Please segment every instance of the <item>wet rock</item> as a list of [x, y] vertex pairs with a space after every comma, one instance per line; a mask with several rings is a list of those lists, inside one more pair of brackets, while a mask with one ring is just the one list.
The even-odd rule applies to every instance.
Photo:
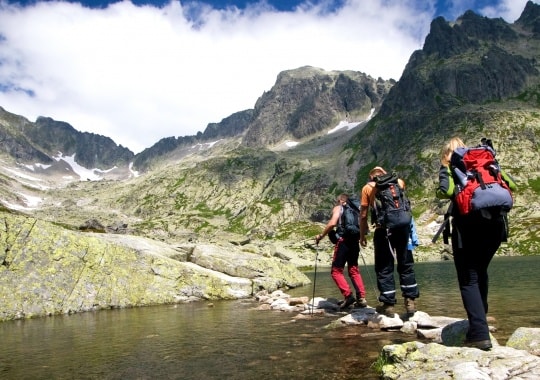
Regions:
[[381, 367], [381, 378], [388, 379], [410, 380], [425, 379], [487, 379], [540, 379], [540, 358], [525, 351], [502, 346], [497, 346], [489, 351], [483, 351], [475, 348], [461, 347], [449, 347], [436, 343], [425, 344], [417, 341], [396, 345], [388, 345], [384, 347], [381, 354], [382, 359], [386, 364]]
[[526, 350], [535, 355], [540, 356], [540, 328], [529, 328], [521, 327], [516, 330], [511, 336], [508, 340], [506, 345], [517, 349]]
[[[521, 328], [516, 330], [509, 340], [506, 346], [500, 346], [495, 338], [491, 336], [493, 347], [490, 351], [483, 351], [477, 348], [463, 347], [466, 333], [468, 329], [468, 320], [443, 316], [431, 316], [419, 310], [410, 318], [396, 314], [393, 318], [378, 314], [373, 307], [355, 308], [346, 311], [340, 310], [337, 299], [317, 297], [309, 301], [304, 296], [305, 309], [293, 318], [301, 321], [315, 316], [333, 318], [331, 322], [326, 325], [326, 329], [336, 329], [345, 326], [363, 325], [378, 332], [361, 334], [365, 336], [399, 330], [409, 342], [384, 346], [378, 360], [381, 378], [389, 380], [446, 379], [468, 380], [517, 379], [540, 379], [540, 358], [537, 356], [540, 342], [540, 328]], [[258, 300], [265, 303], [258, 310], [269, 310], [294, 311], [294, 307], [289, 303], [291, 299], [281, 292], [273, 295], [260, 294]], [[420, 338], [422, 342], [413, 339]], [[269, 301], [273, 306], [268, 306]]]

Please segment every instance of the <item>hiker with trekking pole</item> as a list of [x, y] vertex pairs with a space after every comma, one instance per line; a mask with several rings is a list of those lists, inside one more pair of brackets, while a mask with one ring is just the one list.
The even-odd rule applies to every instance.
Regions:
[[394, 276], [394, 262], [397, 262], [397, 270], [399, 277], [401, 292], [404, 299], [405, 308], [408, 316], [412, 316], [416, 311], [416, 299], [420, 296], [414, 270], [413, 248], [417, 245], [416, 232], [414, 236], [415, 243], [409, 241], [412, 237], [411, 230], [414, 226], [410, 207], [410, 203], [405, 194], [405, 182], [394, 173], [388, 173], [381, 167], [377, 166], [369, 172], [369, 182], [361, 189], [361, 204], [360, 243], [362, 247], [367, 247], [367, 235], [369, 230], [368, 219], [368, 213], [371, 213], [371, 223], [374, 228], [373, 236], [375, 269], [379, 293], [378, 300], [381, 304], [375, 308], [377, 312], [388, 317], [395, 317], [396, 291]]
[[[321, 234], [316, 235], [315, 240], [317, 245], [327, 234], [334, 245], [331, 269], [331, 276], [345, 299], [339, 303], [341, 310], [345, 310], [354, 304], [359, 307], [367, 307], [367, 302], [365, 296], [365, 289], [358, 263], [360, 250], [359, 243], [359, 208], [358, 201], [354, 202], [347, 194], [341, 194], [337, 197], [336, 204], [332, 210], [332, 215], [326, 226]], [[348, 274], [354, 287], [355, 295], [351, 290], [343, 273], [346, 264], [348, 268]]]
[[488, 351], [492, 346], [486, 315], [488, 311], [488, 266], [502, 242], [507, 240], [508, 233], [507, 214], [513, 206], [513, 196], [516, 186], [512, 178], [502, 171], [497, 161], [491, 140], [482, 139], [481, 144], [475, 147], [466, 147], [460, 138], [454, 137], [441, 149], [441, 164], [439, 172], [439, 186], [436, 192], [437, 198], [452, 200], [443, 225], [432, 240], [435, 241], [441, 230], [451, 228], [444, 236], [450, 234], [453, 255], [462, 301], [468, 317], [469, 326], [464, 345]]

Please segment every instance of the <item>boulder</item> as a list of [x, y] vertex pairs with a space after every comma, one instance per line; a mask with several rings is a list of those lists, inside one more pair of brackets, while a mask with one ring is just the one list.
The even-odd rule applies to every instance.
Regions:
[[[142, 306], [183, 302], [205, 299], [235, 299], [251, 297], [260, 288], [274, 289], [283, 286], [293, 287], [309, 282], [308, 278], [294, 267], [282, 263], [277, 259], [239, 252], [227, 247], [180, 248], [147, 238], [121, 234], [87, 233], [65, 229], [54, 224], [14, 213], [0, 213], [2, 232], [0, 239], [0, 321], [104, 309]], [[203, 265], [187, 261], [191, 256], [198, 257]], [[201, 259], [208, 252], [220, 253]]]
[[258, 290], [265, 289], [271, 291], [285, 287], [297, 287], [311, 283], [309, 278], [301, 272], [292, 264], [279, 259], [275, 257], [265, 257], [253, 252], [244, 250], [240, 250], [234, 245], [208, 245], [202, 244], [196, 246], [190, 258], [191, 262], [205, 268], [225, 273], [231, 276], [251, 279]]
[[535, 355], [540, 356], [540, 328], [529, 328], [521, 327], [516, 330], [509, 338], [506, 345], [509, 347], [512, 347], [516, 349], [525, 350]]
[[410, 380], [425, 379], [484, 379], [488, 380], [495, 379], [540, 379], [540, 358], [526, 351], [515, 349], [510, 347], [496, 346], [489, 351], [483, 351], [475, 348], [461, 347], [449, 347], [436, 343], [425, 344], [417, 341], [413, 341], [402, 344], [384, 346], [381, 355], [381, 360], [384, 364], [381, 369], [381, 378], [388, 379]]

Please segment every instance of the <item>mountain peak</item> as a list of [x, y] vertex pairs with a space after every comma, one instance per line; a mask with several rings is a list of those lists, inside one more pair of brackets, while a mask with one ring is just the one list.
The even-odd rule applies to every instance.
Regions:
[[517, 21], [516, 19], [516, 24], [533, 33], [536, 39], [540, 37], [540, 5], [536, 4], [531, 1], [528, 1], [521, 15]]
[[389, 81], [377, 80], [364, 73], [352, 71], [329, 71], [309, 66], [305, 66], [297, 69], [285, 71], [279, 74], [275, 83], [271, 90], [265, 93], [257, 100], [252, 119], [243, 138], [243, 144], [253, 147], [264, 147], [277, 145], [287, 140], [299, 141], [316, 135], [337, 125], [340, 121], [357, 122], [366, 120], [374, 108], [378, 110], [389, 90], [395, 82]]

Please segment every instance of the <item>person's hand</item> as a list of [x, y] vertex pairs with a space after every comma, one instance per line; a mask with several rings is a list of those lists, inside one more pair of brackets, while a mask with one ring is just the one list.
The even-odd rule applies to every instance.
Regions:
[[361, 236], [360, 239], [360, 245], [365, 248], [367, 245], [367, 238], [365, 236]]
[[315, 240], [317, 246], [322, 238], [322, 235], [318, 234], [317, 236], [316, 234]]

